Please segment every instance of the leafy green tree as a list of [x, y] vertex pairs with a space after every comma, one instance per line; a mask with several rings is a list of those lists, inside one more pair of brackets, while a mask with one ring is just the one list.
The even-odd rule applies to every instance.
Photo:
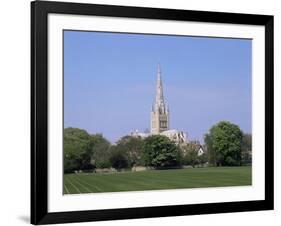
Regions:
[[187, 151], [184, 157], [184, 164], [189, 165], [190, 165], [194, 168], [199, 162], [198, 155], [197, 151], [195, 149], [191, 149]]
[[109, 141], [105, 138], [104, 138], [102, 134], [94, 134], [96, 135], [91, 135], [90, 138], [92, 146], [92, 150], [91, 163], [97, 168], [107, 168], [111, 167], [111, 164], [109, 160], [110, 152], [110, 147], [111, 145]]
[[209, 132], [205, 137], [205, 143], [207, 147], [209, 153], [210, 162], [217, 166], [234, 166], [241, 165], [241, 160], [242, 138], [242, 132], [238, 126], [229, 122], [225, 121], [221, 121], [212, 127]]
[[197, 145], [191, 142], [187, 144], [186, 144], [183, 146], [181, 146], [182, 153], [183, 159], [182, 161], [184, 165], [191, 165], [193, 167], [199, 163], [198, 154], [198, 149]]
[[198, 156], [198, 161], [199, 165], [202, 165], [208, 162], [208, 157], [207, 153], [204, 153]]
[[144, 139], [143, 152], [143, 159], [146, 166], [150, 166], [158, 168], [176, 166], [180, 164], [180, 152], [178, 146], [172, 141], [168, 138], [164, 136], [160, 135], [153, 135]]
[[142, 165], [142, 161], [141, 157], [143, 149], [143, 142], [142, 138], [138, 137], [128, 136], [123, 136], [117, 143], [117, 147], [118, 149], [122, 149], [126, 154], [127, 155], [128, 163], [131, 165], [129, 166], [138, 165]]
[[90, 135], [84, 130], [83, 130], [76, 128], [70, 128], [72, 127], [64, 129], [64, 172], [67, 173], [73, 172], [75, 170], [80, 170], [91, 169], [92, 167], [90, 160], [91, 160], [92, 148], [92, 146], [90, 140]]
[[210, 134], [205, 134], [205, 139], [204, 137], [205, 144], [205, 146], [204, 144], [206, 151], [207, 149], [207, 155], [208, 161], [210, 165], [215, 166], [217, 165], [217, 159], [220, 159], [220, 154], [216, 152], [213, 148], [212, 138]]
[[207, 162], [208, 162], [208, 157], [206, 153], [204, 152], [203, 154], [199, 155], [199, 151], [201, 147], [202, 146], [198, 143], [191, 142], [187, 144], [183, 146], [182, 145], [183, 159], [183, 164], [188, 165], [192, 165], [190, 166], [194, 167], [197, 165], [202, 165]]
[[242, 164], [251, 164], [252, 160], [252, 135], [250, 134], [245, 133], [243, 134], [242, 143], [242, 148], [241, 152]]
[[110, 163], [114, 169], [121, 170], [123, 168], [127, 168], [129, 165], [128, 160], [126, 154], [124, 150], [120, 149], [120, 147], [116, 146], [111, 146], [111, 151], [109, 159]]

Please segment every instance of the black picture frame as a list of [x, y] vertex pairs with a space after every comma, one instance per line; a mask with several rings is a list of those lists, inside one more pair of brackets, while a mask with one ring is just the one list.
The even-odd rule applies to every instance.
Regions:
[[[274, 206], [273, 138], [273, 125], [274, 121], [273, 108], [274, 93], [273, 68], [273, 16], [215, 12], [150, 8], [88, 4], [36, 1], [31, 3], [31, 224], [44, 224], [78, 222], [107, 220], [141, 218], [218, 213], [265, 210], [272, 210]], [[265, 200], [235, 202], [213, 203], [182, 205], [115, 209], [48, 213], [48, 163], [48, 94], [48, 57], [47, 53], [48, 21], [47, 17], [49, 13], [84, 15], [107, 16], [129, 18], [140, 18], [185, 21], [191, 21], [233, 24], [264, 25], [265, 29]]]

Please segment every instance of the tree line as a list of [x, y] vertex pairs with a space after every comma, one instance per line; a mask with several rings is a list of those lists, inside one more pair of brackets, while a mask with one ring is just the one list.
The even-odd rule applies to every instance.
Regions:
[[[82, 129], [69, 127], [64, 129], [64, 173], [71, 173], [77, 170], [93, 170], [96, 168], [114, 168], [118, 170], [140, 166], [152, 167], [157, 169], [179, 167], [183, 165], [189, 165], [193, 167], [205, 165], [218, 166], [236, 166], [244, 164], [251, 164], [251, 134], [244, 134], [238, 126], [226, 121], [222, 121], [212, 127], [205, 136], [204, 140], [205, 144], [203, 145], [193, 142], [186, 144], [177, 144], [166, 136], [158, 135], [152, 135], [145, 138], [129, 136], [124, 136], [113, 145], [101, 134], [90, 135], [87, 131]], [[198, 148], [201, 148], [205, 151], [198, 156]]]

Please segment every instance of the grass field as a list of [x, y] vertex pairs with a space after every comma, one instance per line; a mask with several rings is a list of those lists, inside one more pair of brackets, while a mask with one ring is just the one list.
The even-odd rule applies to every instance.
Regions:
[[90, 193], [105, 192], [133, 191], [150, 190], [185, 188], [221, 187], [224, 186], [238, 186], [251, 185], [251, 166], [246, 166], [244, 167], [228, 167], [206, 168], [181, 169], [163, 170], [154, 170], [138, 172], [129, 172], [105, 174], [98, 174], [92, 173], [88, 174], [84, 173], [78, 174], [68, 174], [64, 175], [64, 194]]

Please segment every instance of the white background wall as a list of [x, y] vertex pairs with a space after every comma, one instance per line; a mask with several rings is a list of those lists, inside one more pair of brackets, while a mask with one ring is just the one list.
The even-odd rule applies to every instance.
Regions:
[[[29, 223], [30, 195], [29, 177], [30, 173], [30, 102], [30, 4], [28, 0], [0, 1], [0, 107], [0, 225], [23, 225]], [[209, 215], [130, 220], [99, 222], [94, 224], [99, 226], [154, 225], [168, 226], [173, 225], [214, 225], [219, 226], [224, 225], [277, 225], [281, 218], [280, 212], [281, 208], [280, 192], [281, 186], [279, 178], [280, 178], [281, 164], [278, 165], [280, 157], [281, 140], [279, 136], [281, 136], [281, 103], [280, 99], [281, 89], [280, 69], [281, 55], [280, 43], [281, 37], [281, 8], [278, 0], [257, 0], [253, 1], [247, 0], [175, 0], [171, 1], [167, 0], [106, 0], [80, 0], [80, 2], [88, 2], [104, 4], [112, 4], [153, 7], [186, 9], [210, 11], [220, 11], [244, 13], [265, 14], [275, 15], [275, 138], [275, 211], [266, 211]], [[82, 223], [85, 225], [89, 225], [94, 223]]]

